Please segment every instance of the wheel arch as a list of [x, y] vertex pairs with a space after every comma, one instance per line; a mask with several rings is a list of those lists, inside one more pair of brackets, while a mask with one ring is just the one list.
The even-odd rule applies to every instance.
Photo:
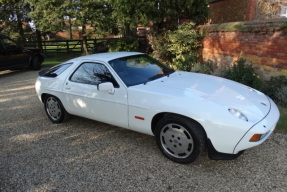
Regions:
[[59, 97], [53, 94], [46, 93], [42, 93], [41, 97], [41, 101], [44, 103], [46, 98], [49, 96], [51, 96], [55, 97], [62, 103], [61, 99], [59, 99]]
[[37, 57], [39, 58], [39, 62], [42, 64], [44, 60], [44, 56], [41, 54], [34, 54], [30, 56], [29, 62], [29, 66], [32, 67], [33, 65], [33, 60], [36, 56]]
[[52, 95], [50, 94], [44, 93], [41, 95], [41, 100], [43, 104], [45, 100], [45, 99], [48, 95]]
[[151, 125], [152, 133], [155, 134], [155, 128], [157, 124], [161, 119], [166, 117], [167, 116], [171, 115], [180, 116], [190, 120], [199, 125], [203, 131], [205, 135], [205, 138], [207, 138], [207, 135], [205, 130], [203, 126], [197, 121], [196, 120], [186, 116], [180, 114], [167, 112], [163, 112], [156, 114], [153, 118], [151, 122]]

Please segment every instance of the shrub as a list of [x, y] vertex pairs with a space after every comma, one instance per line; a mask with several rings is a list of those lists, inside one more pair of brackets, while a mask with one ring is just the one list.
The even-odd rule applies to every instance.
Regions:
[[174, 31], [169, 33], [167, 37], [168, 39], [168, 46], [167, 50], [173, 55], [172, 64], [177, 70], [191, 71], [192, 66], [196, 63], [198, 58], [198, 54], [197, 50], [200, 45], [199, 38], [200, 37], [196, 29], [195, 28], [193, 23], [185, 23], [181, 25], [180, 25], [177, 30]]
[[239, 60], [235, 62], [233, 66], [226, 70], [225, 74], [222, 76], [224, 77], [241, 83], [256, 89], [261, 89], [262, 85], [262, 81], [260, 79], [259, 75], [257, 75], [254, 69], [251, 64], [247, 64], [245, 59], [241, 58]]
[[270, 80], [266, 81], [263, 88], [262, 87], [262, 91], [268, 95], [270, 97], [276, 102], [284, 106], [287, 106], [287, 77], [282, 75], [283, 76], [275, 76], [270, 78]]
[[217, 68], [217, 63], [214, 62], [210, 60], [206, 61], [205, 61], [201, 63], [196, 63], [192, 66], [191, 71], [199, 73], [210, 74], [214, 74], [214, 73]]
[[279, 91], [279, 88], [275, 94], [275, 101], [283, 106], [287, 106], [287, 86], [283, 86]]
[[139, 44], [137, 39], [133, 37], [121, 37], [123, 38], [116, 39], [110, 42], [109, 45], [109, 50], [110, 52], [121, 51], [138, 51], [139, 49]]
[[168, 45], [167, 47], [168, 42], [167, 37], [168, 33], [162, 33], [160, 34], [152, 36], [154, 37], [150, 40], [149, 44], [150, 43], [153, 50], [153, 54], [155, 58], [168, 65], [170, 64], [172, 60], [172, 56], [170, 52], [168, 50]]
[[165, 63], [170, 64], [170, 66], [179, 70], [187, 71], [191, 71], [192, 66], [197, 63], [198, 55], [197, 48], [201, 45], [199, 40], [200, 36], [195, 28], [193, 23], [185, 23], [180, 25], [177, 30], [165, 32], [153, 37], [150, 43], [154, 52], [153, 52], [155, 57]]

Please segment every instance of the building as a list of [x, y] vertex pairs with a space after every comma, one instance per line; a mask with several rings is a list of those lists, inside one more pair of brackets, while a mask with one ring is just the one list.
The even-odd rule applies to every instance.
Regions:
[[214, 24], [231, 22], [242, 21], [247, 21], [260, 20], [271, 19], [283, 17], [287, 17], [287, 0], [211, 0], [209, 5], [210, 9], [210, 14], [209, 23]]

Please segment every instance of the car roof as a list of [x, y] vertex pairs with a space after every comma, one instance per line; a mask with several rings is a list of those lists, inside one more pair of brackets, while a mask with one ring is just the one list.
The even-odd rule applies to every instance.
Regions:
[[72, 59], [66, 62], [74, 62], [80, 60], [87, 60], [102, 61], [106, 62], [119, 58], [127, 57], [128, 56], [144, 54], [145, 53], [135, 52], [110, 52], [106, 53], [100, 53], [84, 56], [79, 57]]

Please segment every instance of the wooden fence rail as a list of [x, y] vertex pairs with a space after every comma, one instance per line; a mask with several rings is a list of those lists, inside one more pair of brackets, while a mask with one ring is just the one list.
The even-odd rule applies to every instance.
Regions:
[[[69, 53], [82, 52], [83, 50], [83, 40], [54, 40], [52, 41], [42, 41], [42, 47], [44, 54], [55, 53]], [[103, 50], [107, 48], [107, 42], [112, 40], [111, 38], [109, 39], [89, 39], [87, 40], [88, 50], [90, 52], [96, 52], [105, 51]]]
[[[42, 46], [43, 52], [44, 54], [61, 53], [78, 53], [83, 52], [83, 40], [51, 40], [49, 41], [42, 41]], [[94, 53], [107, 51], [109, 42], [114, 40], [117, 38], [105, 38], [101, 39], [88, 39], [87, 42], [88, 47], [88, 51]], [[140, 46], [140, 47], [144, 47], [148, 44], [145, 37], [140, 37], [138, 38]], [[37, 47], [36, 42], [26, 42], [26, 46], [29, 47]]]

